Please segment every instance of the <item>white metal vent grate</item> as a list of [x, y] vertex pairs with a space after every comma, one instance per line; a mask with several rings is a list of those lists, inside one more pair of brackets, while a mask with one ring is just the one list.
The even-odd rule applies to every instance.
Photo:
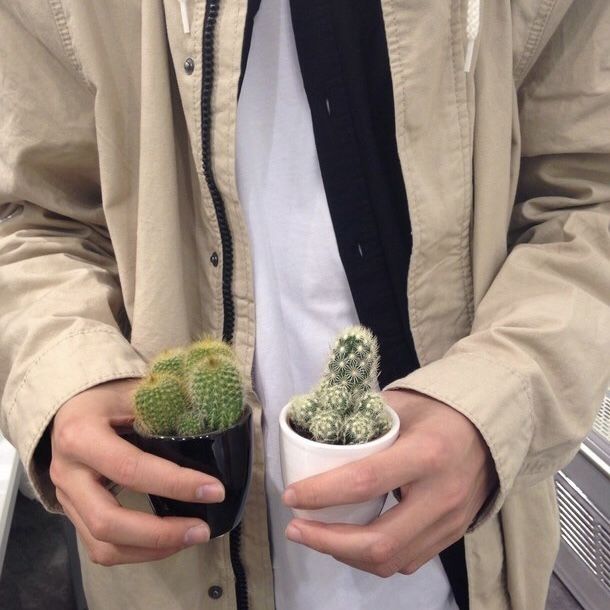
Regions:
[[556, 478], [556, 486], [559, 509], [562, 539], [596, 577], [606, 590], [610, 593], [610, 522], [593, 504], [575, 484], [560, 471]]
[[610, 591], [610, 536], [608, 532], [603, 529], [600, 529], [600, 547], [601, 553], [600, 576], [602, 582]]
[[603, 401], [598, 414], [595, 420], [593, 427], [594, 430], [609, 442], [610, 442], [610, 393], [607, 393]]

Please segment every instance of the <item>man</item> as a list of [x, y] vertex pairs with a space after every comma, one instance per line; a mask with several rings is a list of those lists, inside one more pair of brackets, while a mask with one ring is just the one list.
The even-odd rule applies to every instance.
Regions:
[[[610, 9], [604, 0], [484, 2], [291, 2], [292, 43], [285, 5], [238, 2], [87, 2], [1, 3], [2, 133], [0, 253], [3, 431], [19, 450], [33, 484], [48, 510], [64, 510], [78, 531], [85, 588], [90, 608], [234, 608], [367, 607], [376, 602], [391, 608], [542, 608], [559, 539], [552, 475], [571, 458], [590, 425], [606, 384], [610, 315], [610, 83], [608, 76]], [[193, 519], [160, 520], [145, 513], [145, 492], [204, 502], [219, 501], [224, 493], [214, 480], [139, 452], [116, 433], [132, 419], [131, 394], [149, 359], [161, 349], [189, 342], [204, 332], [231, 340], [247, 374], [255, 373], [256, 449], [253, 480], [243, 525], [228, 538], [208, 541], [207, 525]], [[375, 458], [289, 487], [280, 502], [273, 413], [281, 396], [311, 380], [326, 335], [354, 318], [372, 327], [381, 340], [383, 395], [401, 416], [401, 435], [394, 448]], [[287, 505], [310, 507], [354, 502], [399, 488], [403, 499], [366, 528], [289, 521]], [[298, 343], [313, 326], [316, 334], [301, 356]], [[280, 28], [278, 47], [265, 43]], [[294, 82], [297, 55], [303, 83]], [[115, 499], [110, 481], [123, 488]], [[278, 323], [276, 312], [294, 317]], [[276, 91], [275, 111], [266, 108]]]

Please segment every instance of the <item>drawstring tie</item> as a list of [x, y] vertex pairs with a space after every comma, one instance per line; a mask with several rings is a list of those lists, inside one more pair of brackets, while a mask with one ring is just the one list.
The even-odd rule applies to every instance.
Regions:
[[467, 11], [466, 33], [467, 45], [464, 68], [464, 72], [470, 72], [472, 64], [473, 55], [475, 42], [479, 32], [480, 22], [480, 0], [468, 0]]
[[183, 31], [186, 34], [190, 34], [190, 27], [188, 9], [188, 0], [179, 0], [180, 6]]

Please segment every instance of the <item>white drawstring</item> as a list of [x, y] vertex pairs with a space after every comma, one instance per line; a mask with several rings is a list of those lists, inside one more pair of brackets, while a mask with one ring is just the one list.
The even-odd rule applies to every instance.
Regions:
[[183, 31], [186, 34], [190, 34], [190, 27], [188, 11], [188, 0], [179, 0], [181, 12]]
[[480, 0], [468, 0], [467, 11], [466, 36], [467, 40], [467, 47], [464, 68], [464, 72], [470, 72], [473, 56], [475, 42], [479, 32], [480, 22]]

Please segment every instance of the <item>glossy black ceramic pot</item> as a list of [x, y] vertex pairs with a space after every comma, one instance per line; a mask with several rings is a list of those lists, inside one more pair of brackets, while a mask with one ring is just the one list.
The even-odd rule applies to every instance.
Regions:
[[221, 481], [225, 488], [225, 498], [223, 502], [214, 504], [207, 504], [192, 502], [184, 502], [149, 494], [149, 499], [155, 513], [160, 516], [176, 516], [201, 518], [209, 525], [212, 537], [218, 537], [230, 531], [240, 522], [246, 499], [251, 478], [253, 434], [251, 406], [246, 405], [242, 417], [234, 426], [223, 431], [194, 437], [171, 437], [167, 436], [143, 437], [135, 434], [130, 436], [130, 441], [143, 450], [183, 466], [209, 474]]

